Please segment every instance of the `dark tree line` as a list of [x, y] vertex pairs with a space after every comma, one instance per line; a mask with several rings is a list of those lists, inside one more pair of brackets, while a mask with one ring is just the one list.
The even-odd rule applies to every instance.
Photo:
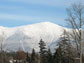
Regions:
[[[19, 50], [16, 52], [12, 52], [8, 53], [3, 51], [3, 56], [4, 55], [3, 58], [3, 60], [0, 54], [1, 60], [0, 58], [0, 63], [2, 63], [2, 59], [3, 61], [3, 63], [10, 63], [9, 60], [13, 60], [13, 63], [79, 63], [79, 59], [75, 59], [79, 56], [77, 56], [77, 51], [75, 47], [73, 47], [73, 43], [72, 45], [71, 41], [68, 36], [65, 30], [64, 32], [60, 38], [59, 37], [59, 41], [57, 45], [59, 47], [56, 48], [54, 53], [51, 52], [50, 48], [48, 49], [46, 48], [46, 44], [45, 43], [42, 39], [39, 41], [39, 45], [40, 51], [38, 53], [34, 51], [36, 50], [34, 49], [32, 49], [32, 53], [24, 52], [20, 47]], [[84, 55], [83, 58], [84, 60]], [[5, 53], [5, 56], [4, 54]]]

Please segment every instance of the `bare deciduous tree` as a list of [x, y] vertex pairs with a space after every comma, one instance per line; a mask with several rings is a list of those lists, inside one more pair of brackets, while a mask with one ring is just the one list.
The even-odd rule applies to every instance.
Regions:
[[84, 23], [84, 9], [82, 4], [80, 3], [78, 4], [73, 4], [72, 7], [67, 9], [68, 13], [68, 18], [65, 20], [67, 20], [69, 25], [73, 28], [73, 34], [70, 34], [70, 35], [73, 39], [77, 46], [77, 50], [81, 51], [80, 52], [80, 63], [82, 63], [82, 41], [83, 43], [82, 36], [82, 31]]

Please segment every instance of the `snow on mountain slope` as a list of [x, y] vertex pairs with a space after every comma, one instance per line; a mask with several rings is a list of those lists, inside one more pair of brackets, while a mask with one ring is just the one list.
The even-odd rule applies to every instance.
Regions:
[[0, 44], [2, 41], [4, 45], [4, 49], [10, 51], [14, 51], [18, 50], [19, 46], [20, 47], [25, 51], [27, 51], [31, 52], [32, 48], [35, 48], [36, 51], [39, 51], [39, 45], [38, 44], [41, 38], [43, 39], [43, 42], [44, 40], [47, 46], [48, 47], [53, 46], [54, 48], [55, 44], [54, 43], [54, 47], [52, 43], [56, 41], [61, 35], [62, 34], [64, 29], [68, 30], [66, 31], [71, 30], [66, 28], [65, 28], [50, 22], [41, 22], [43, 23], [39, 23], [30, 25], [17, 27], [11, 28], [4, 27], [0, 26]]

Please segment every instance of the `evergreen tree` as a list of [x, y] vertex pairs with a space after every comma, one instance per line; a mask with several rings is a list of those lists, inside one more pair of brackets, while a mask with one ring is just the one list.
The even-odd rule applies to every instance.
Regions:
[[36, 59], [36, 54], [34, 49], [33, 48], [31, 55], [31, 63], [35, 63]]
[[64, 32], [61, 38], [60, 39], [59, 43], [58, 44], [59, 48], [61, 49], [63, 58], [62, 59], [64, 63], [69, 63], [73, 62], [74, 55], [73, 52], [74, 54], [74, 49], [68, 36], [66, 31], [64, 29]]
[[40, 52], [40, 63], [47, 63], [46, 53], [47, 55], [46, 47], [44, 46], [46, 46], [45, 42], [41, 39], [39, 44], [40, 50], [39, 54]]
[[53, 58], [52, 60], [52, 54], [50, 49], [49, 47], [47, 54], [47, 61], [48, 63], [52, 63]]
[[45, 46], [46, 46], [45, 42], [41, 39], [39, 44], [40, 50], [40, 52], [38, 52], [42, 55], [45, 54], [46, 51], [45, 48], [46, 50]]
[[27, 53], [26, 59], [27, 63], [30, 63], [31, 61], [31, 59], [28, 52]]
[[54, 61], [52, 62], [55, 63], [62, 63], [62, 58], [63, 58], [62, 54], [62, 50], [60, 45], [56, 50], [56, 51], [53, 56]]

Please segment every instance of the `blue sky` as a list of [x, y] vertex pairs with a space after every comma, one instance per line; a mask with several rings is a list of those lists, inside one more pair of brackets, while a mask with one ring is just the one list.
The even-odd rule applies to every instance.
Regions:
[[66, 26], [65, 22], [66, 24], [65, 19], [67, 18], [67, 14], [66, 9], [67, 8], [73, 3], [77, 3], [80, 1], [78, 0], [0, 0], [0, 26], [11, 27], [13, 27], [25, 25], [32, 24], [40, 22], [44, 22], [49, 21], [55, 23], [59, 25]]

